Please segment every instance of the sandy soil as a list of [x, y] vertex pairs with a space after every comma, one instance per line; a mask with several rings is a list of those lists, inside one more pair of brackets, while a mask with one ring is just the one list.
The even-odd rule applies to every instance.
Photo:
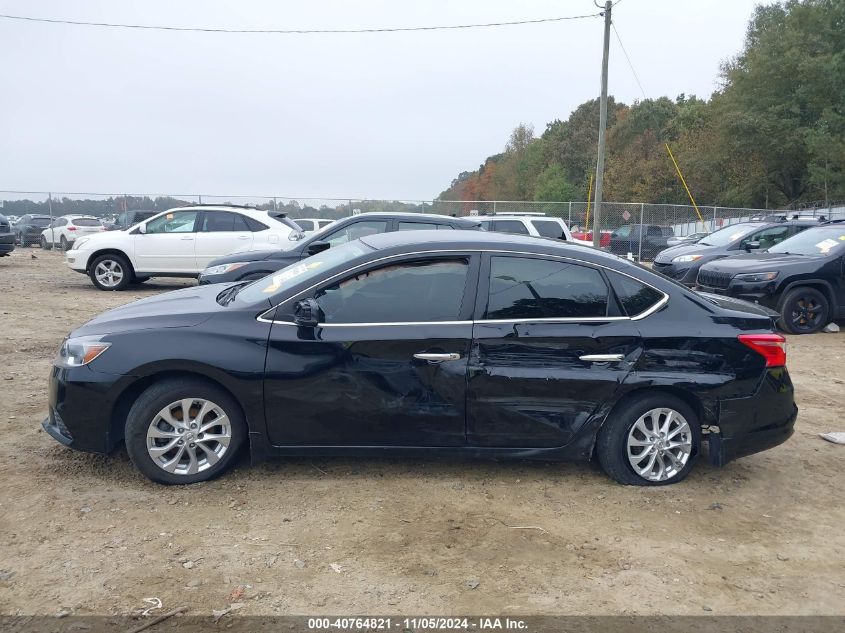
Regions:
[[278, 461], [253, 468], [244, 463], [218, 481], [187, 487], [161, 487], [136, 474], [123, 451], [107, 458], [73, 452], [60, 446], [39, 429], [46, 410], [46, 379], [52, 358], [66, 333], [101, 311], [139, 297], [188, 285], [191, 281], [154, 281], [124, 293], [97, 292], [87, 278], [65, 268], [59, 253], [19, 248], [10, 258], [0, 259], [0, 452], [0, 614], [130, 614], [149, 606], [145, 598], [160, 598], [165, 610], [184, 604], [197, 616], [241, 602], [243, 614], [433, 613], [496, 614], [845, 614], [845, 474], [845, 448], [818, 439], [817, 432], [845, 429], [842, 411], [845, 376], [845, 333], [790, 338], [789, 358], [801, 410], [795, 436], [785, 445], [717, 469], [702, 462], [685, 482], [660, 489], [628, 488], [613, 483], [594, 466], [570, 464], [327, 459]]

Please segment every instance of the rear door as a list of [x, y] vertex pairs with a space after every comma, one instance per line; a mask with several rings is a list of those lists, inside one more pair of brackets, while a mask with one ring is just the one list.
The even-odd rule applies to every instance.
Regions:
[[566, 445], [577, 431], [612, 400], [640, 352], [640, 335], [635, 323], [625, 316], [601, 269], [567, 259], [530, 255], [485, 255], [481, 267], [473, 340], [468, 369], [467, 428], [469, 445], [484, 447], [554, 447]]
[[196, 237], [196, 264], [199, 270], [204, 269], [212, 259], [238, 252], [249, 250], [253, 245], [254, 235], [243, 216], [237, 213], [225, 211], [209, 211], [203, 212], [200, 228]]
[[168, 212], [149, 221], [145, 225], [146, 233], [131, 234], [134, 244], [136, 271], [151, 272], [192, 273], [199, 271], [196, 262], [195, 248], [199, 211], [194, 210]]

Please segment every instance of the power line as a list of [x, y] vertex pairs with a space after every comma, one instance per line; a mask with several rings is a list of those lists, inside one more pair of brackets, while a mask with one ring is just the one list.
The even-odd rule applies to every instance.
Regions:
[[79, 21], [0, 14], [1, 19], [65, 25], [131, 29], [188, 32], [239, 34], [271, 34], [294, 35], [317, 34], [357, 34], [399, 32], [410, 32], [497, 27], [549, 23], [599, 17], [599, 13], [590, 14], [512, 21], [451, 25], [420, 26], [412, 27], [344, 29], [239, 29], [188, 27]]
[[[628, 63], [630, 69], [643, 95], [643, 99], [647, 99], [646, 93], [640, 81], [639, 77], [623, 44], [614, 23], [612, 21], [611, 25], [613, 29], [614, 33], [619, 44]], [[617, 0], [617, 4], [622, 1], [621, 0]]]

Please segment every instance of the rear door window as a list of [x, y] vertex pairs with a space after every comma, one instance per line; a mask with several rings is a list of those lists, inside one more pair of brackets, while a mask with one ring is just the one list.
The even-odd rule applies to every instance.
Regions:
[[608, 288], [600, 272], [593, 268], [563, 261], [532, 258], [493, 256], [491, 260], [489, 293], [484, 318], [494, 320], [603, 317], [608, 314]]

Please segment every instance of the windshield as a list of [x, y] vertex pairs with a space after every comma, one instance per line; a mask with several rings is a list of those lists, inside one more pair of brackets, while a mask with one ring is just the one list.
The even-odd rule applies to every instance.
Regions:
[[260, 279], [245, 287], [238, 294], [239, 301], [253, 303], [268, 299], [274, 295], [289, 288], [316, 278], [325, 271], [350, 261], [372, 250], [363, 243], [358, 240], [334, 247], [291, 265]]
[[845, 253], [845, 223], [844, 225], [811, 228], [793, 236], [768, 249], [768, 253], [775, 253], [794, 254], [812, 256], [823, 256], [833, 253]]
[[714, 232], [710, 234], [698, 242], [698, 244], [709, 246], [725, 246], [747, 235], [758, 228], [765, 226], [763, 223], [744, 223], [731, 225]]

